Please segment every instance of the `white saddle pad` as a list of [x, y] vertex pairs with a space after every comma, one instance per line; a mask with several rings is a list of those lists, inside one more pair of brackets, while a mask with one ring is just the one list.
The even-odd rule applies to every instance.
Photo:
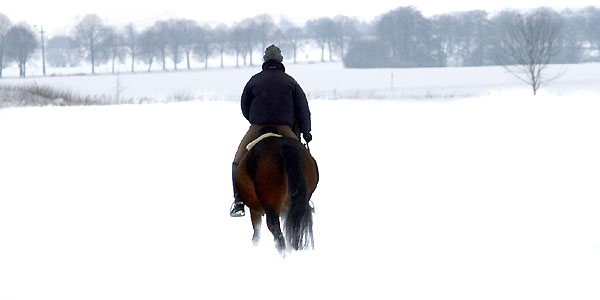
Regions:
[[283, 137], [283, 136], [278, 134], [272, 133], [265, 133], [254, 140], [246, 146], [246, 148], [248, 151], [258, 143], [264, 139], [270, 137]]

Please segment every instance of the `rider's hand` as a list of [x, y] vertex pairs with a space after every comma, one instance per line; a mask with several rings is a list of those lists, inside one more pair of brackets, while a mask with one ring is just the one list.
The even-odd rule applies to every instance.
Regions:
[[307, 143], [308, 143], [312, 140], [312, 136], [310, 132], [306, 132], [308, 133], [303, 133], [303, 137], [306, 142]]

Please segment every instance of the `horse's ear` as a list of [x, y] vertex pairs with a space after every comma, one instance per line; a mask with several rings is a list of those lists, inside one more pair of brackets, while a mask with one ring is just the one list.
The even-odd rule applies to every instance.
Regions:
[[266, 127], [262, 127], [259, 131], [259, 136], [268, 133], [273, 133], [281, 135], [281, 133], [279, 129], [275, 127], [271, 126], [264, 126]]

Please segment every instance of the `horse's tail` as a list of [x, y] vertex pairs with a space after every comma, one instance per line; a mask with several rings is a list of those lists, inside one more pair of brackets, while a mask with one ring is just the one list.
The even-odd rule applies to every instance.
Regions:
[[314, 248], [312, 226], [313, 222], [312, 217], [312, 211], [310, 207], [306, 181], [301, 166], [301, 154], [297, 148], [289, 145], [283, 145], [281, 149], [283, 155], [288, 183], [288, 188], [290, 196], [290, 207], [284, 225], [285, 231], [286, 243], [295, 250], [301, 250], [310, 246]]

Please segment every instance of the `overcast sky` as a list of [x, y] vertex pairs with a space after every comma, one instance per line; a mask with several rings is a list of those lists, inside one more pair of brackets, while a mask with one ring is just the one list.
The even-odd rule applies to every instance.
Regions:
[[136, 1], [118, 0], [54, 0], [50, 1], [42, 0], [33, 1], [29, 0], [1, 0], [0, 12], [8, 16], [14, 23], [24, 21], [32, 25], [42, 25], [51, 34], [69, 30], [83, 16], [90, 13], [96, 13], [108, 24], [122, 26], [130, 21], [142, 28], [158, 19], [179, 18], [189, 18], [199, 21], [232, 23], [238, 20], [267, 12], [275, 17], [285, 16], [294, 22], [302, 23], [308, 19], [324, 16], [344, 15], [359, 18], [369, 22], [375, 17], [400, 6], [414, 6], [427, 16], [454, 11], [482, 9], [492, 13], [507, 8], [533, 8], [541, 6], [550, 6], [557, 9], [572, 8], [580, 8], [594, 4], [592, 0], [558, 0], [554, 1], [542, 0], [484, 0], [472, 1], [412, 0], [372, 0], [364, 1], [300, 0], [292, 1], [262, 0], [213, 0], [159, 0]]

